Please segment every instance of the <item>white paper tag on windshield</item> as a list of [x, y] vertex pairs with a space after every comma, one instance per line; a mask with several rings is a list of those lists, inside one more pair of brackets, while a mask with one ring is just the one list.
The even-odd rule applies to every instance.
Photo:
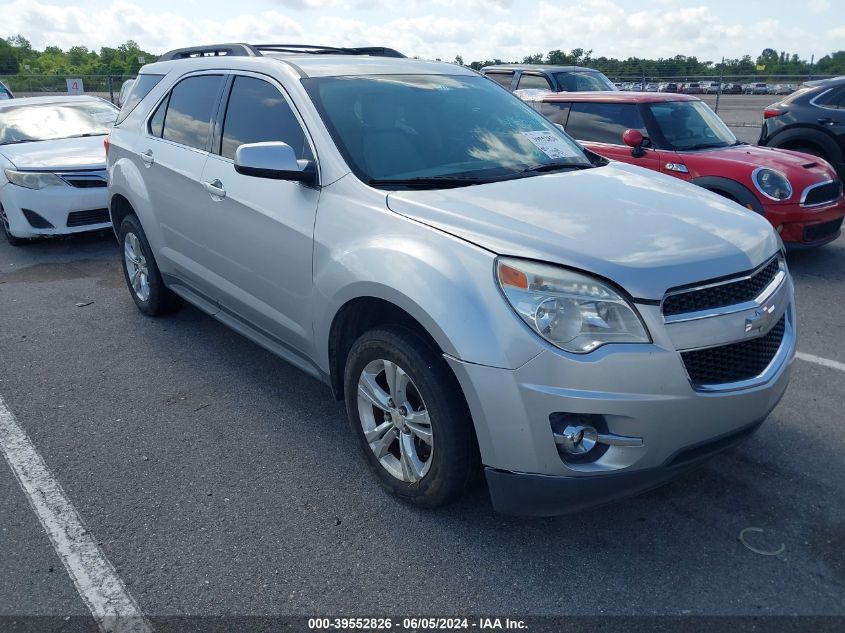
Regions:
[[576, 158], [580, 156], [577, 151], [554, 133], [546, 131], [529, 131], [521, 133], [542, 152], [552, 159], [569, 158]]

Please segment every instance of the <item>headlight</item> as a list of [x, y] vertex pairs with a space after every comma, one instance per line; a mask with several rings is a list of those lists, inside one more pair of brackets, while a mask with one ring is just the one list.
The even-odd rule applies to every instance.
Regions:
[[576, 353], [588, 353], [606, 343], [649, 343], [650, 338], [633, 306], [610, 286], [599, 279], [556, 266], [509, 258], [499, 258], [497, 262], [497, 278], [507, 300], [522, 319], [544, 339], [563, 350]]
[[26, 172], [7, 169], [5, 171], [6, 177], [10, 183], [23, 187], [31, 189], [41, 189], [53, 186], [68, 186], [67, 183], [55, 174], [48, 172]]
[[772, 200], [781, 201], [790, 198], [792, 194], [792, 188], [790, 183], [787, 178], [780, 173], [771, 169], [765, 168], [756, 168], [752, 174], [752, 179], [757, 189], [764, 195]]

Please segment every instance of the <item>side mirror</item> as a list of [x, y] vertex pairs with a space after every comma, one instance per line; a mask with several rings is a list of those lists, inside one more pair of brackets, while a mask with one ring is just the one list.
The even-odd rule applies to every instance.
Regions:
[[632, 148], [631, 156], [640, 157], [644, 155], [643, 147], [646, 139], [639, 130], [632, 129], [628, 129], [623, 133], [622, 138], [624, 143]]
[[236, 151], [234, 164], [236, 172], [245, 175], [263, 178], [297, 181], [308, 184], [316, 182], [316, 171], [314, 163], [308, 160], [298, 160], [293, 149], [284, 142], [262, 142], [240, 145]]

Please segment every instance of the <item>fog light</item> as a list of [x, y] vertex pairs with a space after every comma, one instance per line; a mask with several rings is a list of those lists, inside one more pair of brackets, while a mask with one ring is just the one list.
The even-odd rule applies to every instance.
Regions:
[[562, 450], [571, 455], [581, 455], [590, 451], [595, 445], [595, 441], [598, 435], [596, 429], [590, 426], [576, 425], [570, 425], [565, 428], [561, 434], [555, 434], [555, 443], [562, 448]]

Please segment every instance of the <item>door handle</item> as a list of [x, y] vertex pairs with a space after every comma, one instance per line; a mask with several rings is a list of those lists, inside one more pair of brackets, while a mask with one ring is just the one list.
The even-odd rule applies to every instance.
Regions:
[[153, 152], [150, 149], [145, 152], [141, 152], [140, 156], [143, 162], [147, 164], [148, 166], [153, 164], [154, 162]]
[[829, 126], [835, 125], [836, 121], [832, 119], [828, 118], [819, 118], [818, 121], [820, 124], [827, 125], [831, 125]]
[[226, 197], [226, 192], [221, 181], [218, 179], [208, 182], [202, 182], [203, 187], [208, 193], [214, 197], [221, 198], [221, 199]]

